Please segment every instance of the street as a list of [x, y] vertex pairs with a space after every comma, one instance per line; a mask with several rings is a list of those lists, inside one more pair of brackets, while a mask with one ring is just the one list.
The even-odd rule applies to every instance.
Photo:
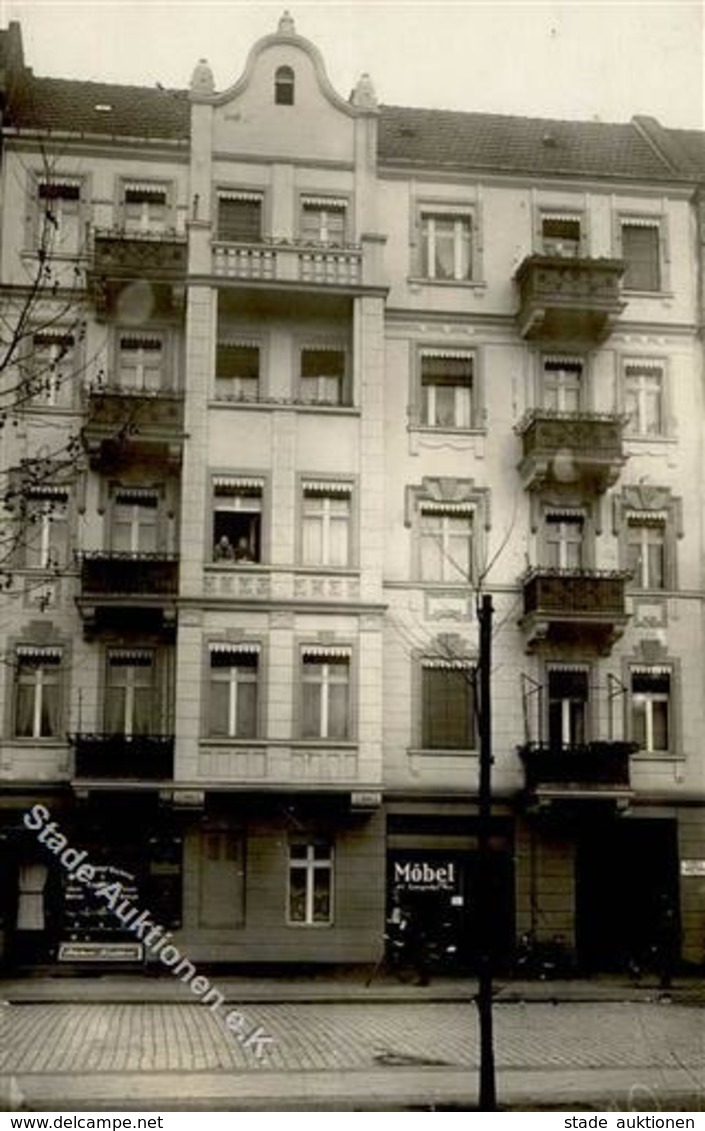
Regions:
[[[257, 1063], [210, 1010], [194, 1003], [73, 1003], [4, 1004], [0, 1013], [0, 1088], [5, 1110], [249, 1110], [397, 1110], [413, 1106], [471, 1108], [475, 1103], [478, 1056], [477, 1016], [473, 1003], [438, 1001], [255, 1002], [244, 1007], [252, 1021], [275, 1037], [269, 1056]], [[533, 1106], [672, 1110], [669, 1104], [699, 1110], [705, 1055], [705, 1029], [701, 1007], [667, 1002], [544, 1002], [495, 1004], [495, 1038], [499, 1104], [527, 1111]]]

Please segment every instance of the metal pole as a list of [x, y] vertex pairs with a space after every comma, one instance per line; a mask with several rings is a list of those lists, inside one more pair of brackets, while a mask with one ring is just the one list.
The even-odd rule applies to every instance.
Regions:
[[480, 611], [480, 651], [479, 664], [480, 686], [479, 720], [480, 728], [478, 850], [478, 888], [479, 980], [477, 1000], [479, 1019], [480, 1045], [479, 1111], [496, 1111], [496, 1091], [493, 1036], [492, 997], [492, 951], [493, 941], [492, 855], [490, 842], [491, 824], [491, 775], [492, 753], [491, 702], [491, 654], [493, 606], [491, 596], [483, 596]]

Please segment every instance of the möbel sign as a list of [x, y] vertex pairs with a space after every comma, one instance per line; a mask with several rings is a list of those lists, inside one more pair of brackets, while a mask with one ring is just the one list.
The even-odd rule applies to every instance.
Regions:
[[452, 861], [440, 864], [425, 862], [406, 862], [402, 863], [397, 861], [394, 865], [394, 883], [399, 887], [419, 891], [454, 891], [456, 886], [456, 865]]

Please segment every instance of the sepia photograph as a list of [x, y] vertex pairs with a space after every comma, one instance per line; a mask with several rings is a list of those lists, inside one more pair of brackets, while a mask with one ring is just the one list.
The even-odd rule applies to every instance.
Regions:
[[[705, 10], [701, 2], [494, 2], [155, 0], [1, 0], [0, 5], [0, 1127], [186, 1128], [178, 1113], [349, 1112], [491, 1112], [536, 1122], [531, 1113], [574, 1113], [553, 1127], [694, 1127], [705, 1102]], [[43, 1123], [21, 1113], [66, 1113]]]

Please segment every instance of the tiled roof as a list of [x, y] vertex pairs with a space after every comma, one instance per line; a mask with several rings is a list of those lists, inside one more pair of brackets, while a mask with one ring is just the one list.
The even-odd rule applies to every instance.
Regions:
[[705, 133], [697, 130], [681, 129], [670, 129], [666, 131], [670, 138], [676, 145], [687, 169], [702, 178], [705, 174]]
[[633, 124], [615, 124], [504, 116], [492, 114], [382, 106], [380, 120], [379, 155], [381, 163], [521, 172], [545, 175], [560, 174], [594, 175], [648, 180], [674, 177], [673, 173]]
[[34, 129], [176, 141], [189, 139], [190, 110], [187, 92], [50, 78], [39, 78], [30, 74], [13, 89], [6, 111], [6, 123], [19, 129]]

